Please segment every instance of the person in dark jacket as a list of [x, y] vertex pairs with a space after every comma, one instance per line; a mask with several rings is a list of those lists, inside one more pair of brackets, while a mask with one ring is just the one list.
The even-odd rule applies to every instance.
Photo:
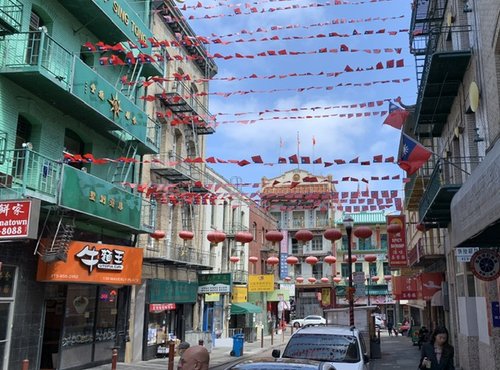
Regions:
[[424, 326], [422, 326], [419, 331], [418, 340], [418, 346], [419, 350], [420, 350], [422, 346], [426, 341], [427, 343], [429, 333], [428, 329]]
[[421, 356], [419, 367], [419, 369], [444, 370], [455, 370], [454, 363], [454, 348], [448, 342], [449, 333], [445, 327], [438, 327], [432, 334], [430, 341], [422, 345]]

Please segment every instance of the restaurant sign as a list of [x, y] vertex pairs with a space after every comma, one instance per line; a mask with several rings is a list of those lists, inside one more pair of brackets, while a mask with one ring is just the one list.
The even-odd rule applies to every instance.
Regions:
[[11, 239], [17, 239], [21, 238], [36, 239], [37, 237], [39, 219], [40, 201], [36, 199], [32, 199], [28, 200], [0, 201], [0, 240]]
[[387, 216], [387, 226], [392, 224], [396, 224], [401, 227], [401, 231], [397, 233], [388, 234], [388, 243], [389, 265], [392, 267], [400, 267], [408, 265], [407, 254], [406, 240], [405, 221], [405, 215], [395, 215], [393, 216]]
[[44, 262], [41, 257], [38, 263], [37, 280], [48, 282], [66, 282], [83, 283], [132, 285], [141, 284], [143, 250], [139, 248], [134, 248], [117, 245], [113, 245], [94, 243], [79, 241], [70, 242], [67, 254], [67, 261], [59, 261], [51, 263]]

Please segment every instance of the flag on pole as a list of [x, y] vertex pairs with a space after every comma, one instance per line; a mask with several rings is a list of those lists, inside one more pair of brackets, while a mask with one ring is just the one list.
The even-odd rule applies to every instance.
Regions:
[[410, 113], [404, 109], [398, 106], [391, 102], [389, 102], [389, 113], [387, 117], [385, 119], [383, 123], [393, 127], [400, 130], [408, 117]]
[[420, 168], [427, 162], [433, 153], [421, 144], [416, 141], [404, 133], [402, 133], [402, 148], [398, 162], [399, 167], [406, 171], [407, 175], [409, 176], [416, 172]]

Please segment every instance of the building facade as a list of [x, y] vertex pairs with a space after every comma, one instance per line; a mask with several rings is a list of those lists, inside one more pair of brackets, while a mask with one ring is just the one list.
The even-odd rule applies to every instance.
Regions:
[[[118, 348], [119, 358], [123, 360], [129, 333], [128, 309], [132, 287], [141, 284], [143, 250], [135, 248], [138, 234], [154, 232], [155, 200], [125, 184], [137, 183], [141, 175], [143, 156], [158, 153], [160, 123], [148, 114], [144, 101], [138, 98], [144, 93], [144, 87], [138, 85], [126, 92], [117, 81], [133, 69], [138, 80], [150, 75], [163, 74], [164, 67], [159, 63], [147, 63], [137, 66], [127, 62], [125, 56], [132, 46], [153, 36], [149, 26], [150, 18], [136, 2], [60, 1], [26, 1], [3, 2], [0, 6], [0, 134], [1, 138], [0, 195], [4, 231], [0, 251], [2, 291], [0, 322], [5, 324], [0, 341], [0, 369], [20, 368], [22, 360], [29, 359], [29, 369], [51, 368], [76, 369], [89, 364], [111, 363], [111, 348]], [[116, 13], [127, 14], [127, 22]], [[17, 219], [18, 228], [12, 226], [12, 219]], [[143, 53], [154, 53], [150, 46]], [[111, 46], [120, 48], [115, 54]]]
[[[451, 330], [451, 338], [455, 347], [455, 361], [458, 366], [469, 369], [498, 369], [500, 365], [498, 349], [500, 342], [500, 329], [498, 321], [498, 303], [500, 299], [500, 290], [498, 274], [498, 211], [500, 199], [498, 188], [500, 143], [499, 109], [500, 47], [499, 24], [500, 4], [496, 1], [457, 1], [431, 0], [414, 2], [409, 42], [416, 57], [419, 87], [414, 119], [403, 129], [435, 152], [428, 164], [411, 177], [411, 181], [405, 187], [409, 218], [426, 233], [422, 242], [415, 228], [410, 239], [416, 241], [413, 247], [425, 255], [412, 258], [419, 269], [446, 273], [443, 288], [443, 321]], [[482, 266], [492, 266], [485, 271]]]

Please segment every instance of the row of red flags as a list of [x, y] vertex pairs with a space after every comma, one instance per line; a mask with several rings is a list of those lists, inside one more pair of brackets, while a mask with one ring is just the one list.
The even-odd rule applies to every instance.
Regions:
[[[224, 2], [220, 1], [215, 4], [204, 4], [199, 1], [194, 5], [189, 6], [185, 4], [180, 8], [184, 11], [188, 9], [192, 9], [196, 10], [203, 9], [207, 10], [208, 9], [212, 9], [221, 7], [234, 8], [241, 8], [241, 3], [235, 4], [228, 2]], [[390, 0], [382, 0], [378, 1], [365, 1], [361, 2], [341, 1], [336, 1], [333, 5], [359, 5], [376, 2], [388, 1]], [[245, 3], [244, 6], [245, 8], [249, 8], [253, 5], [258, 5], [267, 3], [278, 2], [287, 2], [291, 0], [261, 0], [259, 1], [253, 1], [250, 3]]]
[[[264, 33], [290, 30], [293, 29], [309, 29], [319, 27], [330, 27], [334, 25], [345, 24], [367, 23], [370, 22], [383, 22], [404, 19], [406, 15], [399, 15], [401, 16], [381, 17], [373, 17], [353, 19], [341, 18], [333, 18], [328, 21], [315, 23], [307, 25], [296, 24], [278, 25], [273, 25], [268, 28], [262, 27], [258, 27], [257, 29], [253, 30], [242, 29], [237, 32], [220, 35], [220, 34], [211, 33], [210, 37], [215, 38], [221, 38], [238, 36], [243, 35], [252, 35], [256, 33]], [[170, 16], [163, 16], [163, 17], [167, 23], [177, 23], [186, 21], [185, 17], [178, 18]]]
[[[360, 160], [359, 156], [350, 160], [336, 159], [331, 162], [325, 161], [320, 157], [313, 160], [308, 156], [299, 156], [295, 154], [288, 157], [288, 161], [286, 157], [279, 157], [277, 162], [265, 162], [261, 155], [255, 155], [251, 157], [252, 162], [245, 160], [234, 160], [230, 159], [226, 160], [214, 157], [202, 158], [204, 157], [186, 158], [182, 160], [165, 161], [155, 158], [148, 160], [140, 161], [132, 157], [119, 157], [115, 159], [107, 158], [95, 158], [92, 154], [88, 153], [83, 155], [64, 152], [64, 158], [67, 163], [92, 163], [96, 164], [119, 163], [150, 163], [158, 165], [173, 167], [182, 163], [201, 163], [224, 164], [235, 164], [241, 166], [245, 166], [251, 164], [262, 164], [266, 165], [283, 164], [312, 164], [323, 164], [326, 168], [334, 165], [355, 164], [366, 166], [377, 163], [395, 163], [395, 158], [392, 156], [384, 158], [382, 154], [373, 156], [373, 160]], [[301, 180], [305, 182], [318, 182], [317, 177], [309, 177]]]
[[[224, 17], [230, 17], [246, 15], [258, 14], [267, 13], [273, 13], [281, 11], [295, 10], [300, 9], [312, 9], [332, 6], [343, 5], [362, 5], [380, 2], [388, 2], [394, 0], [370, 0], [364, 1], [350, 2], [338, 0], [331, 1], [322, 3], [314, 3], [314, 2], [302, 4], [294, 4], [287, 6], [281, 7], [277, 7], [263, 8], [259, 9], [254, 6], [249, 6], [248, 11], [244, 11], [239, 7], [233, 9], [233, 13], [227, 14], [215, 14], [211, 15], [207, 14], [203, 16], [197, 17], [191, 15], [187, 18], [190, 20], [223, 18]], [[187, 8], [180, 8], [187, 11]]]
[[349, 65], [346, 65], [342, 71], [326, 72], [323, 71], [314, 73], [308, 72], [299, 73], [295, 72], [277, 75], [276, 74], [259, 76], [254, 73], [250, 75], [238, 77], [234, 76], [206, 78], [193, 78], [187, 73], [182, 74], [176, 72], [172, 73], [172, 77], [152, 76], [142, 82], [129, 81], [126, 75], [122, 76], [121, 83], [125, 85], [132, 85], [139, 84], [143, 87], [148, 87], [154, 83], [158, 83], [178, 81], [192, 81], [195, 83], [203, 83], [211, 81], [239, 81], [251, 79], [282, 79], [294, 77], [322, 77], [335, 78], [345, 73], [362, 72], [380, 70], [384, 69], [403, 68], [405, 67], [405, 63], [404, 59], [399, 59], [397, 60], [391, 59], [384, 62], [380, 61], [375, 66], [365, 67], [355, 67], [355, 69]]
[[411, 81], [411, 78], [404, 78], [400, 79], [384, 80], [373, 81], [362, 83], [340, 83], [335, 85], [325, 86], [312, 86], [293, 88], [287, 88], [264, 90], [243, 90], [223, 92], [200, 92], [193, 94], [178, 96], [180, 95], [167, 95], [171, 91], [165, 90], [162, 94], [154, 95], [145, 95], [140, 97], [140, 99], [150, 102], [154, 101], [158, 98], [174, 103], [179, 103], [181, 98], [182, 99], [188, 100], [193, 97], [215, 96], [224, 97], [228, 97], [238, 95], [260, 94], [265, 93], [292, 92], [302, 93], [306, 91], [315, 90], [322, 90], [331, 91], [338, 88], [345, 87], [364, 87], [381, 84], [381, 85], [395, 83], [393, 84], [407, 83]]
[[[175, 40], [158, 40], [154, 38], [148, 38], [149, 44], [141, 40], [139, 43], [142, 48], [157, 47], [167, 47], [198, 46], [211, 44], [222, 45], [228, 45], [236, 43], [258, 42], [308, 40], [312, 39], [335, 38], [347, 38], [360, 36], [379, 35], [384, 35], [395, 36], [399, 33], [408, 33], [410, 29], [387, 30], [384, 28], [376, 30], [365, 30], [361, 32], [353, 29], [352, 33], [347, 33], [329, 32], [327, 35], [322, 33], [313, 35], [291, 36], [280, 37], [276, 35], [269, 37], [240, 39], [225, 41], [219, 37], [191, 36], [181, 36], [179, 33], [179, 39]], [[112, 51], [125, 53], [126, 49], [121, 43], [114, 45], [105, 44], [104, 42], [100, 41], [94, 44], [88, 41], [84, 45], [89, 51], [96, 52], [101, 52]], [[137, 45], [129, 43], [130, 47], [136, 49]]]
[[368, 190], [364, 191], [340, 191], [342, 192], [334, 191], [299, 193], [290, 192], [285, 194], [265, 193], [261, 193], [261, 198], [268, 201], [281, 200], [285, 199], [288, 200], [298, 200], [302, 199], [307, 200], [343, 200], [343, 202], [349, 202], [349, 200], [364, 200], [364, 198], [375, 199], [386, 198], [393, 199], [398, 197], [398, 190], [373, 190], [371, 191]]
[[[321, 48], [316, 50], [300, 51], [284, 49], [278, 50], [269, 50], [260, 52], [256, 54], [249, 54], [245, 55], [238, 53], [225, 55], [218, 53], [211, 54], [207, 52], [206, 56], [196, 55], [182, 55], [178, 54], [165, 57], [157, 52], [153, 55], [141, 53], [135, 56], [131, 51], [125, 53], [124, 60], [121, 59], [119, 55], [115, 54], [99, 58], [100, 65], [129, 65], [150, 63], [167, 61], [186, 61], [203, 60], [207, 58], [228, 60], [235, 59], [253, 59], [257, 57], [292, 56], [313, 55], [331, 53], [366, 53], [371, 54], [392, 53], [401, 54], [403, 49], [400, 47], [376, 48], [372, 49], [364, 49], [350, 48], [347, 44], [342, 44], [337, 48]], [[87, 50], [92, 51], [86, 43]], [[111, 50], [119, 53], [122, 50]], [[120, 48], [115, 45], [112, 47], [116, 49]]]

